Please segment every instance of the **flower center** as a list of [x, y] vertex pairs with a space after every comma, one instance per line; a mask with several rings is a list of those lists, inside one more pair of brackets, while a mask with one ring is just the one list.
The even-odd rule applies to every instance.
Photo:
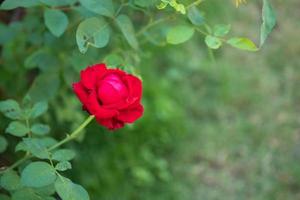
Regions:
[[128, 96], [128, 91], [126, 85], [124, 85], [124, 84], [118, 75], [114, 74], [109, 74], [103, 79], [101, 81], [98, 87], [98, 97], [100, 100], [104, 105], [116, 103], [124, 99]]

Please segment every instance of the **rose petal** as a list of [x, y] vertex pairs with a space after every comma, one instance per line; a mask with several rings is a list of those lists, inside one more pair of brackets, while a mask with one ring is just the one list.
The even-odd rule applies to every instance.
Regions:
[[93, 115], [94, 115], [99, 118], [108, 118], [113, 117], [117, 115], [118, 115], [118, 111], [113, 109], [106, 109], [101, 106], [98, 101], [96, 94], [97, 93], [93, 91], [89, 94], [87, 102], [84, 104], [89, 112]]
[[124, 79], [126, 82], [128, 87], [129, 93], [129, 97], [128, 101], [132, 103], [133, 103], [140, 100], [142, 96], [142, 83], [140, 79], [134, 76], [129, 74], [124, 77]]
[[86, 90], [80, 82], [76, 83], [72, 83], [74, 84], [72, 85], [74, 93], [75, 93], [83, 105], [87, 102], [88, 98], [88, 94]]
[[125, 110], [120, 111], [119, 116], [118, 114], [117, 119], [126, 123], [132, 123], [143, 115], [144, 108], [142, 108], [144, 107], [140, 104], [133, 106]]
[[97, 65], [90, 66], [86, 68], [87, 69], [81, 71], [80, 75], [81, 77], [81, 81], [85, 88], [86, 87], [88, 89], [94, 89], [96, 86], [97, 80], [99, 80], [105, 73], [107, 69], [105, 64], [95, 64]]

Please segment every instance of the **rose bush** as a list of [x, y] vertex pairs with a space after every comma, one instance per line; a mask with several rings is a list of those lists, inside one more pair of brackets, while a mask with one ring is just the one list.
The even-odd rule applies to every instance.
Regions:
[[81, 71], [81, 78], [79, 82], [73, 84], [73, 89], [76, 94], [83, 105], [83, 109], [96, 117], [97, 122], [111, 130], [117, 129], [123, 127], [125, 123], [132, 123], [143, 115], [143, 106], [141, 105], [142, 89], [142, 83], [140, 79], [119, 69], [107, 69], [105, 64], [102, 63], [87, 67], [86, 69]]

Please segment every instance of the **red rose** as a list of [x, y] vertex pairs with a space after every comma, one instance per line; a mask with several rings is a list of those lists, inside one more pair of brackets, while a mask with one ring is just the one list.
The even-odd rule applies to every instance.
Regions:
[[143, 106], [141, 105], [142, 87], [141, 80], [135, 76], [118, 69], [107, 69], [105, 64], [97, 64], [86, 68], [87, 69], [81, 71], [81, 80], [78, 82], [73, 84], [73, 89], [76, 94], [83, 105], [83, 108], [96, 118], [97, 122], [111, 130], [123, 127], [125, 123], [132, 123], [143, 115]]

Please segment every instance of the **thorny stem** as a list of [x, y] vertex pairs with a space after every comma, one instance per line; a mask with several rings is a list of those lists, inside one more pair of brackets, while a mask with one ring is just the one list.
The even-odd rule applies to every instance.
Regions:
[[[52, 151], [57, 148], [70, 141], [73, 140], [79, 136], [81, 131], [95, 118], [93, 115], [91, 115], [76, 129], [64, 139], [57, 143], [51, 147], [47, 149], [49, 153], [51, 151]], [[27, 160], [33, 157], [32, 155], [28, 154], [27, 153], [24, 157], [14, 163], [14, 164], [7, 168], [1, 171], [0, 170], [0, 174], [2, 174], [17, 167], [23, 163]]]

